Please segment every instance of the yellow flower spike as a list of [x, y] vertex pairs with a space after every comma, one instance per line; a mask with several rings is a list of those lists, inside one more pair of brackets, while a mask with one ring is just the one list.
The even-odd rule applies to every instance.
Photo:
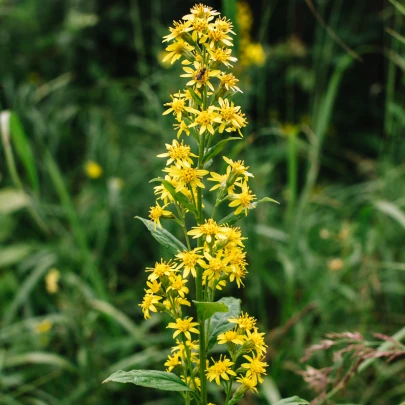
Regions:
[[181, 298], [184, 298], [185, 294], [189, 294], [189, 290], [185, 285], [188, 281], [187, 279], [183, 279], [181, 275], [175, 275], [169, 277], [170, 286], [168, 287], [166, 291], [168, 292], [170, 291], [174, 291], [178, 293]]
[[174, 162], [186, 162], [192, 164], [193, 162], [191, 157], [199, 157], [191, 152], [191, 148], [187, 145], [184, 145], [183, 140], [180, 144], [177, 140], [173, 140], [171, 144], [165, 144], [166, 148], [168, 152], [157, 155], [157, 157], [162, 158], [170, 157], [169, 158], [166, 163], [167, 166]]
[[87, 161], [85, 165], [85, 171], [88, 177], [92, 179], [97, 179], [102, 176], [103, 171], [102, 167], [96, 162], [94, 161]]
[[183, 272], [183, 278], [189, 277], [188, 276], [191, 271], [192, 276], [197, 278], [196, 270], [196, 266], [199, 265], [201, 266], [201, 263], [204, 263], [203, 256], [198, 253], [202, 248], [197, 248], [190, 251], [186, 250], [176, 255], [176, 257], [180, 262], [177, 268], [179, 270], [184, 267]]
[[239, 345], [243, 345], [244, 341], [244, 337], [243, 335], [239, 335], [235, 330], [231, 330], [226, 332], [219, 335], [218, 334], [217, 341], [218, 339], [218, 344], [226, 344], [233, 343]]
[[258, 355], [254, 355], [250, 356], [246, 355], [243, 355], [244, 358], [248, 360], [248, 363], [242, 363], [241, 367], [246, 369], [247, 370], [246, 375], [246, 377], [251, 377], [254, 382], [260, 381], [258, 382], [262, 383], [263, 381], [262, 375], [266, 375], [266, 370], [265, 368], [269, 365], [265, 362], [261, 362], [264, 358], [262, 356]]
[[175, 337], [182, 333], [183, 333], [185, 337], [189, 340], [191, 340], [191, 336], [190, 332], [194, 333], [199, 334], [198, 328], [197, 330], [194, 326], [198, 326], [198, 322], [192, 322], [193, 318], [189, 317], [184, 319], [178, 318], [174, 324], [173, 322], [168, 324], [167, 328], [171, 328], [176, 329], [173, 335], [173, 338], [177, 338]]
[[229, 205], [229, 207], [237, 207], [234, 213], [237, 215], [244, 211], [247, 216], [249, 209], [254, 208], [252, 203], [256, 198], [255, 194], [252, 193], [248, 186], [247, 181], [244, 181], [241, 187], [241, 194], [233, 194], [232, 197], [233, 201]]
[[156, 312], [157, 312], [157, 308], [155, 306], [162, 298], [163, 297], [152, 295], [154, 294], [146, 294], [143, 299], [143, 303], [137, 305], [142, 308], [142, 310], [145, 319], [150, 319], [151, 317], [149, 311]]
[[220, 379], [228, 381], [230, 376], [236, 376], [236, 373], [230, 368], [234, 363], [229, 360], [225, 355], [223, 359], [221, 354], [219, 361], [215, 362], [212, 358], [213, 365], [206, 370], [207, 378], [211, 381], [215, 380], [215, 382], [220, 386]]
[[158, 202], [156, 202], [156, 206], [150, 208], [150, 212], [149, 217], [154, 223], [154, 229], [156, 230], [157, 224], [159, 227], [163, 227], [162, 226], [160, 222], [160, 218], [174, 218], [173, 212], [163, 209], [169, 204], [165, 204], [165, 205], [161, 207]]

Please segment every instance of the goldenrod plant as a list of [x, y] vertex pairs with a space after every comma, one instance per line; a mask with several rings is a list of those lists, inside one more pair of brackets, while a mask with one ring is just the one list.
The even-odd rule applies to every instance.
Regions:
[[[166, 151], [157, 156], [166, 160], [163, 176], [150, 181], [158, 184], [153, 188], [158, 201], [150, 209], [149, 220], [140, 218], [152, 234], [173, 255], [170, 260], [162, 259], [146, 270], [148, 274], [143, 302], [139, 304], [146, 320], [155, 312], [163, 312], [173, 319], [166, 327], [173, 330], [174, 345], [165, 363], [166, 371], [133, 370], [128, 372], [118, 370], [105, 381], [128, 382], [143, 386], [180, 392], [186, 404], [194, 403], [207, 405], [207, 382], [222, 386], [225, 405], [236, 404], [248, 390], [256, 392], [266, 373], [265, 355], [267, 347], [264, 339], [265, 333], [259, 331], [254, 317], [240, 311], [240, 301], [234, 298], [224, 297], [216, 301], [218, 292], [222, 292], [230, 282], [240, 288], [247, 273], [247, 261], [241, 229], [233, 225], [263, 201], [275, 201], [267, 197], [258, 201], [248, 182], [253, 177], [244, 161], [222, 157], [227, 166], [223, 174], [208, 170], [229, 141], [240, 140], [247, 121], [244, 113], [231, 99], [234, 94], [241, 91], [238, 86], [238, 80], [229, 70], [237, 60], [232, 55], [233, 26], [231, 21], [210, 7], [198, 3], [180, 22], [176, 22], [162, 42], [168, 42], [166, 59], [173, 63], [181, 59], [184, 73], [180, 76], [187, 79], [185, 89], [172, 95], [163, 114], [172, 114], [176, 120], [174, 128], [178, 136], [166, 145]], [[162, 219], [174, 220], [181, 228], [184, 235], [184, 244], [161, 226]], [[232, 211], [225, 218], [218, 218], [217, 207], [227, 204]], [[216, 343], [223, 353], [215, 358], [207, 355]], [[190, 290], [195, 287], [195, 300], [190, 300]]]

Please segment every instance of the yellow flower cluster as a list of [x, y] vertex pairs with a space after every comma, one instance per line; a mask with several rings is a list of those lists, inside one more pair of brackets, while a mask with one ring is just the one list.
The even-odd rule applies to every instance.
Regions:
[[252, 12], [247, 2], [243, 0], [239, 0], [237, 3], [237, 20], [240, 33], [240, 65], [245, 66], [254, 65], [263, 66], [266, 59], [265, 51], [260, 43], [253, 42], [250, 33], [253, 22], [253, 17]]
[[[206, 380], [225, 383], [229, 394], [235, 379], [241, 384], [240, 390], [256, 390], [257, 383], [262, 381], [266, 365], [262, 360], [266, 350], [263, 335], [255, 326], [255, 319], [245, 315], [228, 321], [236, 324], [234, 328], [218, 336], [218, 345], [226, 344], [230, 357], [222, 356], [210, 365], [205, 356], [208, 336], [203, 319], [188, 316], [184, 310], [185, 306], [192, 307], [189, 298], [190, 288], [195, 285], [198, 302], [214, 302], [216, 290], [221, 290], [230, 282], [234, 282], [240, 288], [247, 273], [246, 253], [241, 229], [224, 221], [215, 219], [217, 207], [225, 202], [233, 211], [232, 216], [238, 219], [255, 207], [256, 197], [247, 183], [253, 176], [243, 161], [230, 159], [223, 156], [226, 166], [224, 173], [208, 171], [214, 157], [225, 147], [229, 136], [237, 132], [241, 136], [247, 121], [240, 107], [229, 100], [234, 94], [241, 91], [237, 85], [239, 80], [228, 70], [236, 60], [232, 55], [233, 37], [234, 33], [232, 23], [210, 7], [198, 3], [180, 22], [175, 22], [162, 42], [168, 42], [166, 60], [172, 62], [181, 61], [184, 73], [180, 76], [187, 79], [185, 88], [170, 96], [171, 100], [165, 104], [164, 115], [172, 114], [177, 122], [174, 127], [178, 137], [165, 145], [165, 151], [157, 156], [166, 160], [162, 178], [153, 180], [160, 183], [154, 187], [157, 202], [150, 208], [149, 217], [153, 223], [155, 232], [161, 232], [161, 219], [172, 220], [180, 226], [183, 232], [186, 245], [169, 260], [162, 259], [146, 271], [148, 275], [143, 302], [139, 304], [146, 320], [151, 317], [151, 312], [165, 312], [174, 320], [166, 327], [173, 330], [173, 338], [177, 341], [165, 364], [167, 372], [177, 371], [184, 382], [188, 384], [202, 404], [207, 404], [205, 388]], [[211, 193], [216, 204], [203, 204]], [[248, 361], [236, 368], [236, 363], [243, 357]], [[194, 226], [189, 226], [190, 221], [185, 219], [191, 216], [195, 219]], [[211, 215], [207, 215], [207, 207], [214, 207]], [[208, 182], [212, 182], [209, 190], [206, 194]], [[192, 137], [196, 142], [185, 142]]]

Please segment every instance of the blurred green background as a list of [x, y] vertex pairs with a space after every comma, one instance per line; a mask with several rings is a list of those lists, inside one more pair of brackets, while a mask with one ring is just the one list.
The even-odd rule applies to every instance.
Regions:
[[[153, 368], [162, 370], [171, 342], [171, 333], [165, 329], [167, 320], [157, 315], [145, 323], [139, 307], [146, 277], [143, 269], [165, 254], [134, 215], [146, 217], [155, 197], [149, 181], [164, 167], [156, 156], [173, 136], [172, 119], [162, 116], [164, 102], [186, 83], [178, 77], [181, 67], [162, 64], [164, 45], [160, 42], [174, 19], [179, 20], [195, 2], [187, 0], [154, 1], [126, 0], [0, 0], [0, 109], [1, 113], [0, 174], [0, 404], [177, 405], [179, 397], [133, 386], [100, 383], [117, 369]], [[403, 133], [405, 129], [405, 4], [401, 1], [355, 0], [262, 0], [250, 1], [223, 0], [205, 2], [236, 22], [237, 42], [235, 50], [239, 60], [234, 72], [244, 93], [235, 98], [250, 120], [242, 141], [226, 150], [227, 156], [244, 158], [255, 176], [251, 186], [258, 197], [272, 196], [282, 205], [260, 205], [242, 225], [247, 241], [249, 271], [245, 289], [224, 292], [241, 298], [244, 309], [259, 319], [259, 327], [268, 334], [270, 368], [259, 396], [248, 396], [243, 404], [270, 404], [295, 394], [311, 400], [316, 395], [298, 373], [306, 367], [299, 361], [307, 347], [318, 342], [328, 332], [357, 331], [367, 336], [377, 332], [405, 337], [405, 150]], [[330, 404], [398, 405], [405, 397], [405, 360], [401, 357], [388, 364], [381, 359], [361, 373]], [[309, 363], [316, 368], [328, 367], [332, 360], [322, 351]]]

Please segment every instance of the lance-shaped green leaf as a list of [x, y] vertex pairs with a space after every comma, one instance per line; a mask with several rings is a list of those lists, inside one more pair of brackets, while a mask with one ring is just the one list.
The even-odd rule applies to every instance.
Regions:
[[234, 137], [230, 137], [220, 141], [215, 145], [209, 149], [207, 154], [204, 157], [202, 162], [205, 163], [207, 162], [221, 152], [222, 150], [229, 141], [235, 140], [239, 140], [242, 138]]
[[154, 222], [143, 218], [138, 216], [134, 218], [141, 220], [145, 225], [148, 229], [154, 238], [165, 248], [169, 250], [172, 254], [176, 254], [180, 251], [186, 250], [186, 246], [168, 231], [162, 227], [158, 226], [155, 226]]
[[203, 104], [203, 100], [198, 95], [190, 86], [187, 90], [188, 90], [192, 97], [195, 102], [198, 106]]
[[227, 331], [233, 328], [234, 324], [229, 322], [228, 319], [234, 317], [238, 317], [240, 313], [240, 300], [232, 297], [225, 297], [216, 302], [225, 304], [228, 308], [228, 312], [217, 312], [213, 314], [209, 322], [210, 324], [208, 335], [208, 341], [207, 350], [211, 349], [215, 345], [218, 335]]
[[[232, 213], [223, 218], [219, 221], [218, 222], [219, 225], [224, 224], [226, 224], [230, 226], [234, 224], [244, 217], [245, 215], [243, 212], [237, 215], [233, 213]], [[258, 204], [260, 204], [264, 202], [273, 202], [279, 204], [279, 202], [269, 197], [266, 197], [253, 203], [252, 204], [251, 208], [248, 209], [251, 210], [256, 209]]]
[[132, 383], [139, 386], [158, 389], [168, 391], [193, 391], [176, 375], [168, 372], [149, 370], [133, 370], [128, 372], [119, 370], [107, 378], [103, 383], [111, 382], [128, 383]]
[[168, 181], [161, 178], [155, 178], [149, 181], [150, 183], [155, 182], [161, 182], [165, 189], [170, 192], [170, 193], [174, 199], [185, 207], [191, 212], [196, 215], [198, 214], [194, 205], [190, 203], [186, 196], [185, 196], [181, 193], [179, 193], [175, 191], [175, 187], [169, 182]]
[[273, 405], [308, 405], [309, 403], [309, 402], [305, 400], [298, 397], [299, 396], [295, 396], [293, 397], [292, 397], [279, 401], [275, 404]]
[[212, 317], [215, 313], [222, 312], [226, 313], [229, 312], [229, 308], [222, 302], [202, 302], [192, 300], [196, 306], [198, 315], [200, 321], [206, 320]]

